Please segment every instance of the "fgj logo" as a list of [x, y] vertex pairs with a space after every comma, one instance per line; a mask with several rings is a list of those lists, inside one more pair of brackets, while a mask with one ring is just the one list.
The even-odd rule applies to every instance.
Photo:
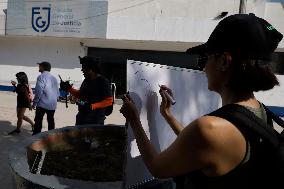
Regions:
[[43, 8], [37, 7], [32, 7], [32, 28], [37, 32], [44, 32], [49, 28], [50, 22], [50, 12], [51, 8], [49, 7], [41, 7]]

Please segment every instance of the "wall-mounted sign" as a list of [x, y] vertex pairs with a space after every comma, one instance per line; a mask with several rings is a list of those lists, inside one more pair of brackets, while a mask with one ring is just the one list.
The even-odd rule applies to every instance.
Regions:
[[[37, 32], [44, 32], [49, 28], [50, 22], [50, 16], [51, 8], [49, 7], [32, 7], [32, 28]], [[42, 13], [42, 11], [46, 12], [47, 13]], [[44, 14], [44, 16], [41, 15]]]
[[12, 2], [8, 1], [7, 22], [7, 35], [28, 35], [35, 36], [78, 37], [105, 38], [107, 29], [108, 1], [83, 1], [79, 0], [69, 1], [48, 1], [44, 0], [35, 2], [31, 1], [13, 0]]

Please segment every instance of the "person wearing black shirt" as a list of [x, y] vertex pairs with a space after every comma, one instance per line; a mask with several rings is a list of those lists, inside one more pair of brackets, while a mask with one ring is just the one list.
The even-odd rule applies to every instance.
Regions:
[[104, 124], [105, 116], [105, 108], [112, 105], [113, 99], [111, 89], [111, 85], [107, 78], [104, 77], [101, 73], [100, 66], [100, 62], [98, 58], [88, 56], [82, 57], [84, 58], [79, 57], [82, 67], [81, 71], [82, 71], [85, 78], [82, 83], [79, 90], [74, 88], [67, 82], [61, 82], [60, 86], [62, 90], [69, 91], [71, 95], [75, 96], [78, 100], [77, 105], [78, 103], [78, 113], [76, 116], [76, 125], [93, 124]]
[[17, 94], [17, 128], [12, 131], [8, 133], [9, 135], [17, 133], [20, 133], [20, 129], [22, 125], [23, 120], [31, 124], [33, 130], [34, 124], [34, 123], [29, 117], [25, 116], [25, 112], [28, 107], [32, 111], [31, 104], [30, 94], [28, 94], [32, 92], [29, 89], [28, 78], [25, 72], [18, 72], [16, 75], [16, 76], [18, 83], [18, 85], [15, 81], [11, 81], [11, 83], [15, 88], [14, 92], [18, 93]]

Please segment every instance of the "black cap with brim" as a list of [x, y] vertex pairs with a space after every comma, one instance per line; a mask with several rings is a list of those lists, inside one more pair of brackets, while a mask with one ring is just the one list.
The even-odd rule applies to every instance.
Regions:
[[96, 57], [87, 56], [81, 57], [79, 55], [80, 65], [81, 63], [83, 70], [84, 68], [87, 69], [95, 69], [97, 73], [100, 73], [101, 72], [100, 65], [100, 58]]
[[[207, 44], [209, 43], [205, 43], [188, 49], [186, 50], [186, 54], [193, 55], [201, 55], [201, 56], [206, 54], [206, 53], [210, 54], [211, 53], [217, 53], [222, 51], [212, 48], [212, 46], [210, 49], [210, 45]], [[263, 60], [267, 61], [271, 61], [274, 57], [273, 53], [268, 53], [264, 54], [257, 54], [255, 55], [251, 54], [247, 55], [245, 54], [239, 55], [239, 57], [255, 59]]]
[[276, 48], [283, 37], [283, 35], [279, 32], [269, 23], [265, 20], [256, 16], [253, 14], [235, 14], [227, 17], [220, 21], [210, 35], [207, 41], [203, 44], [187, 49], [186, 53], [192, 55], [196, 54], [199, 55], [215, 53], [229, 52], [241, 58], [246, 58], [260, 60], [270, 60], [273, 53]]
[[209, 44], [205, 43], [188, 49], [186, 51], [187, 54], [193, 55], [197, 54], [195, 55], [203, 54], [209, 51], [208, 45]]
[[92, 67], [93, 65], [98, 64], [100, 63], [100, 59], [96, 57], [86, 56], [82, 57], [78, 56], [80, 61], [80, 65], [81, 64], [85, 66], [89, 66]]

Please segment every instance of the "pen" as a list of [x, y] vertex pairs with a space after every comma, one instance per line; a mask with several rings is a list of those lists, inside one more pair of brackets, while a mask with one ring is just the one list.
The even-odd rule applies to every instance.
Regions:
[[[166, 89], [162, 89], [163, 92], [168, 100], [170, 101], [171, 105], [174, 105], [176, 102], [172, 96], [168, 93]], [[160, 87], [161, 89], [161, 85], [157, 85]]]

